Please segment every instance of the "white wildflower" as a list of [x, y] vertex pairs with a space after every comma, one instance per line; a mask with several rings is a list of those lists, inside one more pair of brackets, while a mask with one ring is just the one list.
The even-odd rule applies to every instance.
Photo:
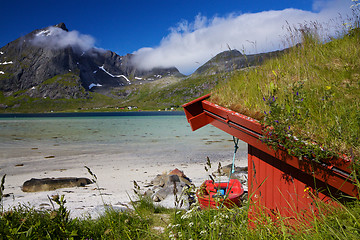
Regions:
[[205, 235], [207, 233], [206, 230], [202, 230], [200, 233], [200, 235]]
[[181, 216], [181, 219], [184, 219], [182, 220], [187, 219], [191, 217], [191, 214], [189, 214], [185, 213], [185, 214]]
[[169, 233], [169, 238], [172, 239], [176, 239], [175, 236], [175, 235], [171, 230]]

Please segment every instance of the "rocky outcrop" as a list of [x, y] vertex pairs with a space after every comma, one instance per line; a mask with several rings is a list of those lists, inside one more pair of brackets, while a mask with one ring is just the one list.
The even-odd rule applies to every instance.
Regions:
[[59, 75], [44, 82], [35, 87], [32, 87], [24, 93], [33, 98], [40, 98], [61, 99], [86, 99], [90, 97], [89, 91], [88, 93], [81, 84], [80, 77], [74, 74], [67, 74], [63, 75]]
[[168, 173], [159, 174], [149, 183], [144, 186], [148, 189], [144, 191], [144, 195], [150, 196], [154, 202], [165, 202], [165, 201], [173, 203], [178, 201], [180, 205], [186, 207], [190, 205], [193, 201], [194, 196], [188, 193], [186, 193], [186, 189], [190, 188], [194, 184], [192, 184], [190, 179], [180, 170], [176, 168]]
[[66, 178], [45, 178], [39, 179], [33, 178], [29, 180], [25, 181], [22, 187], [22, 191], [27, 192], [28, 192], [51, 191], [60, 188], [81, 187], [87, 186], [85, 185], [90, 184], [93, 182], [91, 180], [87, 178], [82, 178], [68, 177]]

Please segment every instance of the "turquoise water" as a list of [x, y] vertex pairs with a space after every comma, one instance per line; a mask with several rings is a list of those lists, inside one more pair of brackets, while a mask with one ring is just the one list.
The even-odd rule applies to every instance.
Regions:
[[[195, 159], [196, 154], [200, 153], [211, 156], [222, 157], [226, 155], [232, 156], [233, 148], [232, 137], [220, 130], [209, 125], [194, 132], [191, 129], [184, 115], [156, 115], [140, 116], [136, 115], [126, 116], [86, 116], [58, 117], [32, 117], [10, 118], [0, 118], [0, 157], [3, 159], [31, 154], [32, 150], [45, 147], [64, 152], [63, 154], [79, 154], [91, 152], [132, 153], [139, 153], [154, 157], [165, 153], [171, 158]], [[246, 145], [242, 144], [239, 149], [245, 154]]]

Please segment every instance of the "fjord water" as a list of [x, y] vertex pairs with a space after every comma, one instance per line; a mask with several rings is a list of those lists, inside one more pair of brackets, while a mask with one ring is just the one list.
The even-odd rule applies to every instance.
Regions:
[[[225, 159], [231, 159], [233, 150], [232, 137], [216, 128], [209, 125], [194, 132], [190, 128], [185, 116], [181, 113], [160, 114], [155, 113], [107, 114], [81, 114], [59, 115], [41, 115], [31, 116], [27, 115], [7, 116], [0, 117], [0, 167], [9, 164], [16, 164], [9, 161], [19, 158], [39, 156], [43, 159], [50, 156], [74, 156], [84, 154], [98, 154], [102, 153], [115, 154], [130, 154], [134, 156], [152, 158], [155, 162], [157, 158], [165, 159], [170, 162], [206, 162], [206, 155], [216, 160]], [[240, 147], [239, 155], [246, 154], [246, 146], [244, 142]]]

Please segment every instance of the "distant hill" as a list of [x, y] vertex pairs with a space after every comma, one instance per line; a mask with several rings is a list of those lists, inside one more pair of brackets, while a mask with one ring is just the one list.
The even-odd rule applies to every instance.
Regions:
[[272, 57], [276, 57], [284, 51], [276, 51], [267, 53], [263, 53], [251, 55], [246, 55], [242, 54], [237, 50], [228, 50], [230, 51], [225, 51], [218, 54], [196, 70], [193, 75], [212, 75], [224, 72], [230, 72], [235, 70], [244, 68], [254, 66], [260, 65], [263, 61]]

